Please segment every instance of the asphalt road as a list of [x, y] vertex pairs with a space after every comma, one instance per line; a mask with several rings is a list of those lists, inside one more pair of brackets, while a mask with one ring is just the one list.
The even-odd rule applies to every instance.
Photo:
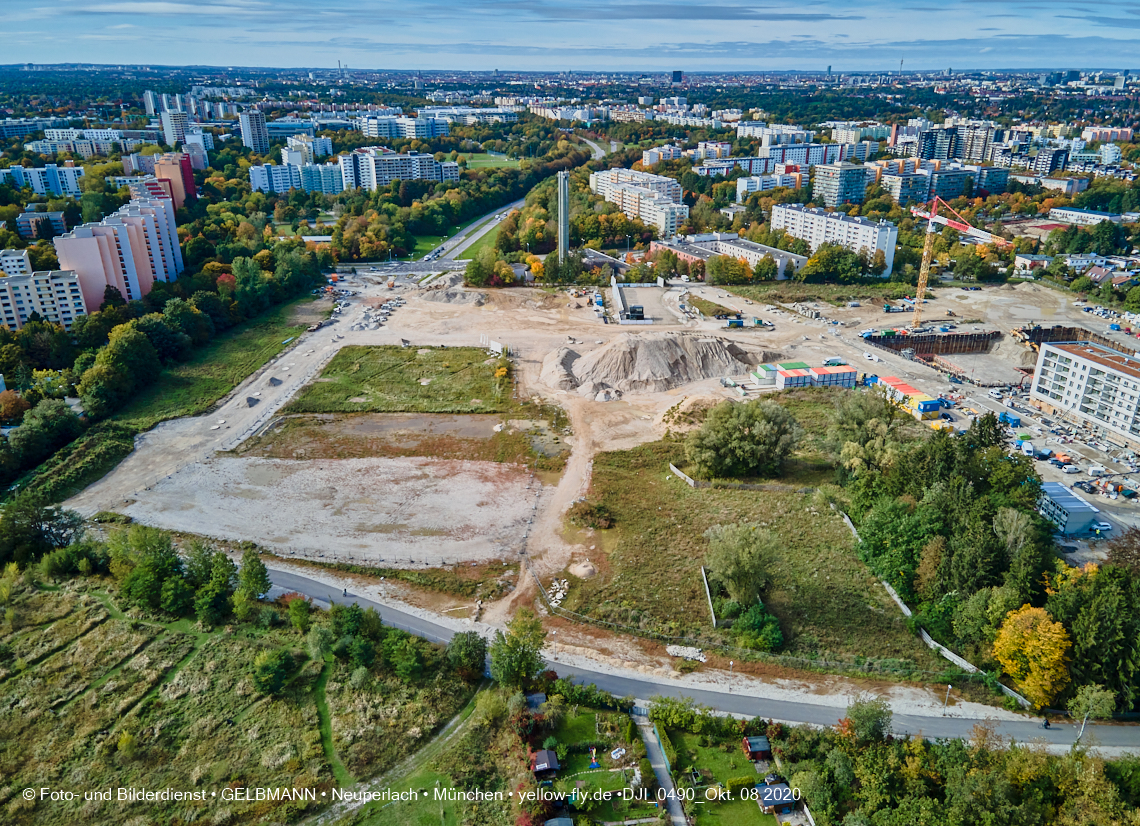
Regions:
[[[833, 725], [839, 716], [835, 707], [807, 703], [762, 699], [726, 692], [678, 687], [668, 683], [658, 683], [641, 675], [622, 676], [577, 668], [572, 672], [575, 682], [592, 683], [615, 695], [650, 699], [655, 696], [690, 697], [699, 703], [720, 711], [787, 721], [823, 725]], [[377, 610], [386, 624], [434, 642], [447, 642], [454, 633], [450, 628], [351, 593], [346, 597], [323, 583], [289, 572], [269, 570], [274, 585], [326, 602], [335, 603], [354, 603]], [[897, 733], [922, 734], [930, 738], [968, 738], [978, 719], [896, 714], [892, 720]], [[1043, 730], [1038, 723], [1030, 720], [1025, 722], [999, 722], [996, 729], [1001, 736], [1021, 742], [1037, 741], [1066, 746], [1074, 741], [1078, 728], [1068, 723], [1055, 723], [1050, 730]], [[1085, 733], [1085, 741], [1094, 740], [1099, 746], [1117, 748], [1140, 748], [1140, 728], [1129, 725], [1090, 725]], [[549, 667], [567, 674], [567, 667], [550, 660]]]

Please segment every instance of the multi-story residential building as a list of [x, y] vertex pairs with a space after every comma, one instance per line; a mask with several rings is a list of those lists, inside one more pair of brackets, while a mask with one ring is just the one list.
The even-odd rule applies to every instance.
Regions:
[[181, 208], [186, 202], [193, 203], [197, 198], [197, 192], [193, 174], [193, 168], [190, 156], [185, 153], [176, 152], [155, 156], [154, 161], [154, 174], [156, 178], [169, 180], [175, 208]]
[[863, 166], [846, 162], [830, 163], [814, 166], [813, 191], [813, 200], [820, 201], [832, 208], [842, 204], [859, 204], [863, 202], [867, 188], [867, 172]]
[[42, 168], [33, 168], [16, 166], [0, 169], [0, 183], [10, 182], [18, 188], [30, 186], [37, 195], [51, 194], [61, 197], [65, 196], [78, 198], [82, 194], [78, 181], [85, 175], [83, 167], [74, 167], [70, 161], [63, 166], [48, 163]]
[[160, 104], [158, 97], [154, 91], [150, 90], [146, 90], [143, 94], [143, 102], [146, 115], [153, 116], [158, 112], [158, 108]]
[[284, 163], [280, 165], [269, 164], [250, 166], [250, 181], [251, 189], [255, 191], [279, 193], [285, 193], [292, 189], [301, 189], [301, 183], [300, 164]]
[[264, 154], [269, 151], [269, 133], [266, 123], [264, 113], [257, 109], [249, 109], [239, 114], [239, 122], [243, 145], [252, 149], [255, 153]]
[[989, 123], [973, 121], [957, 124], [957, 150], [956, 157], [977, 161], [986, 161], [991, 159], [994, 146], [1001, 143], [1004, 138], [1004, 131]]
[[286, 149], [297, 154], [300, 159], [300, 164], [314, 164], [318, 158], [331, 155], [333, 151], [332, 140], [326, 137], [315, 137], [304, 135], [298, 135], [287, 138]]
[[448, 120], [425, 117], [364, 117], [356, 120], [357, 128], [368, 138], [416, 138], [425, 139], [449, 135], [449, 124]]
[[5, 249], [0, 251], [0, 273], [6, 276], [29, 274], [32, 270], [29, 251], [25, 250]]
[[65, 128], [69, 126], [69, 120], [65, 118], [7, 118], [0, 121], [0, 139], [7, 139], [21, 137], [50, 128], [61, 127]]
[[214, 148], [213, 134], [192, 127], [185, 133], [184, 149], [194, 145], [200, 145], [203, 151], [212, 151]]
[[847, 143], [854, 144], [869, 140], [877, 142], [888, 138], [891, 133], [891, 127], [883, 124], [876, 123], [854, 124], [832, 129], [832, 140], [836, 143]]
[[170, 180], [157, 178], [152, 175], [140, 177], [127, 183], [132, 199], [145, 199], [162, 198], [169, 199], [173, 203], [174, 197], [172, 185]]
[[923, 203], [929, 201], [931, 180], [928, 175], [920, 173], [891, 173], [885, 172], [880, 179], [881, 186], [898, 204], [903, 206], [913, 203]]
[[1030, 395], [1030, 402], [1050, 415], [1060, 416], [1092, 428], [1102, 438], [1135, 448], [1140, 446], [1140, 363], [1132, 352], [1123, 352], [1089, 341], [1041, 343]]
[[882, 250], [886, 263], [885, 276], [891, 273], [899, 229], [893, 224], [884, 220], [876, 222], [865, 218], [848, 216], [840, 212], [830, 212], [817, 208], [808, 208], [803, 205], [773, 205], [770, 225], [773, 230], [782, 229], [790, 235], [807, 241], [813, 252], [825, 243], [839, 244], [854, 251], [866, 250], [870, 257]]
[[1089, 143], [1096, 142], [1115, 141], [1130, 142], [1134, 131], [1130, 128], [1100, 127], [1086, 127], [1081, 134], [1081, 139]]
[[124, 155], [122, 161], [125, 175], [154, 175], [154, 170], [155, 156], [135, 153], [128, 155]]
[[958, 157], [960, 144], [957, 127], [937, 127], [920, 132], [917, 136], [917, 141], [915, 149], [915, 156], [924, 160], [946, 160], [951, 158]]
[[737, 233], [707, 233], [699, 235], [686, 236], [665, 241], [653, 241], [648, 252], [653, 254], [661, 250], [669, 250], [688, 263], [706, 262], [712, 257], [724, 255], [745, 260], [752, 269], [765, 257], [771, 257], [777, 264], [777, 280], [787, 279], [793, 272], [806, 264], [807, 257], [752, 242], [738, 237]]
[[56, 238], [54, 243], [61, 267], [77, 273], [86, 306], [101, 307], [105, 287], [114, 286], [127, 300], [140, 299], [149, 292], [155, 281], [174, 281], [183, 268], [172, 199], [161, 198], [133, 201], [99, 223], [88, 223]]
[[656, 147], [643, 151], [642, 158], [642, 162], [643, 166], [652, 166], [662, 161], [675, 160], [683, 157], [683, 151], [680, 147], [673, 145], [663, 145], [665, 146]]
[[797, 189], [801, 187], [803, 182], [803, 173], [795, 173], [773, 174], [740, 178], [736, 180], [737, 192], [736, 201], [741, 202], [746, 201], [751, 193], [760, 192], [782, 187]]
[[479, 123], [492, 123], [496, 122], [509, 123], [517, 122], [518, 116], [516, 112], [507, 109], [453, 106], [454, 107], [424, 107], [417, 112], [419, 117], [427, 118], [465, 125], [475, 125]]
[[122, 140], [123, 134], [120, 129], [102, 129], [56, 128], [45, 130], [45, 140], [50, 141], [74, 141], [81, 140], [97, 142], [117, 142]]
[[815, 131], [802, 129], [798, 126], [778, 124], [769, 124], [762, 122], [751, 121], [749, 122], [739, 122], [736, 127], [737, 137], [742, 138], [760, 138], [763, 146], [811, 142], [815, 136]]
[[1035, 157], [1031, 168], [1034, 173], [1040, 175], [1048, 175], [1055, 171], [1063, 170], [1068, 162], [1068, 149], [1053, 147], [1041, 147]]
[[774, 145], [761, 147], [759, 156], [751, 157], [741, 157], [705, 160], [702, 166], [693, 168], [696, 174], [704, 176], [728, 175], [736, 168], [740, 168], [750, 175], [760, 175], [778, 173], [781, 166], [795, 166], [806, 169], [817, 165], [837, 162], [852, 156], [854, 149], [853, 145], [839, 144], [814, 144], [797, 143]]
[[12, 330], [19, 330], [33, 313], [45, 320], [59, 325], [69, 330], [76, 319], [88, 313], [77, 274], [66, 270], [28, 272], [0, 278], [0, 323]]
[[328, 164], [308, 164], [301, 166], [301, 188], [307, 192], [317, 191], [327, 195], [333, 195], [343, 191], [343, 177], [339, 164], [330, 163]]
[[968, 171], [960, 168], [943, 167], [939, 169], [925, 170], [921, 174], [927, 175], [930, 179], [929, 198], [939, 197], [947, 201], [963, 196], [972, 177]]
[[670, 178], [634, 170], [618, 168], [592, 173], [590, 177], [590, 187], [592, 191], [618, 206], [626, 216], [639, 219], [644, 223], [656, 226], [661, 237], [670, 237], [676, 234], [688, 217], [688, 207], [681, 202], [681, 188], [678, 182]]
[[459, 181], [459, 168], [456, 162], [436, 162], [431, 154], [423, 153], [395, 153], [383, 147], [369, 147], [355, 150], [351, 153], [338, 156], [342, 177], [342, 188], [346, 190], [360, 188], [375, 191], [378, 187], [386, 186], [394, 180], [408, 180]]
[[177, 144], [184, 143], [189, 129], [189, 117], [186, 112], [176, 111], [172, 112], [162, 112], [160, 116], [164, 137], [164, 141], [168, 146], [173, 147]]
[[1082, 226], [1093, 226], [1105, 221], [1116, 223], [1121, 223], [1124, 217], [1123, 215], [1069, 207], [1053, 207], [1049, 213], [1049, 219]]
[[63, 212], [34, 211], [29, 206], [29, 210], [17, 216], [16, 223], [16, 229], [18, 236], [26, 240], [37, 239], [47, 239], [66, 232], [67, 230]]

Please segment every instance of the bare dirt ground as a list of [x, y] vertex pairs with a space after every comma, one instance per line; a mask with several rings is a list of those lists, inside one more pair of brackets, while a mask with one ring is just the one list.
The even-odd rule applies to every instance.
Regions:
[[274, 552], [342, 562], [436, 565], [516, 555], [531, 517], [537, 489], [525, 469], [515, 465], [411, 458], [296, 461], [222, 456], [196, 463], [161, 481], [124, 511], [137, 521], [179, 531], [235, 540], [252, 538]]

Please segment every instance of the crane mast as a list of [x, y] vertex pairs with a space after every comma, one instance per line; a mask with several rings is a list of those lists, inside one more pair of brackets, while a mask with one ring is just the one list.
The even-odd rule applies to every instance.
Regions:
[[924, 249], [915, 297], [914, 311], [911, 325], [913, 330], [921, 327], [922, 311], [922, 306], [929, 278], [935, 234], [934, 229], [935, 223], [933, 219], [937, 209], [937, 200], [932, 207], [924, 244]]

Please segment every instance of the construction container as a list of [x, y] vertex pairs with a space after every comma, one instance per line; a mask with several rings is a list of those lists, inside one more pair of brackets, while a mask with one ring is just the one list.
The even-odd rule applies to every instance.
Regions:
[[749, 374], [753, 381], [759, 385], [771, 385], [775, 383], [776, 379], [776, 370], [770, 368], [766, 365], [762, 365]]
[[788, 371], [793, 370], [809, 370], [809, 365], [804, 362], [788, 362], [786, 363], [779, 363], [775, 366], [780, 370]]
[[855, 386], [857, 379], [857, 372], [854, 368], [847, 366], [825, 367], [811, 368], [809, 372], [813, 375], [813, 383], [817, 386], [837, 386], [850, 388]]
[[812, 384], [812, 375], [807, 369], [793, 369], [791, 370], [779, 370], [776, 374], [776, 386], [778, 390], [805, 387], [810, 387]]

